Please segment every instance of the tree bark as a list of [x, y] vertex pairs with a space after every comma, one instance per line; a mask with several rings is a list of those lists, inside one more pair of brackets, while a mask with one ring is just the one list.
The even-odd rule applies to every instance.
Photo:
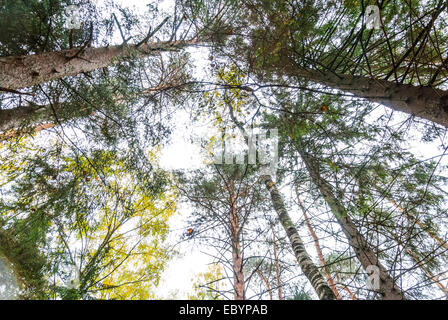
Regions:
[[234, 193], [234, 186], [232, 181], [230, 181], [229, 192], [230, 190], [230, 203], [229, 222], [231, 235], [232, 255], [233, 268], [234, 288], [234, 300], [245, 300], [245, 285], [243, 269], [242, 250], [241, 252], [240, 233], [239, 219], [236, 204], [236, 199]]
[[304, 68], [291, 71], [287, 71], [290, 76], [297, 76], [304, 79], [343, 91], [351, 93], [358, 97], [382, 104], [395, 110], [400, 111], [435, 122], [445, 127], [448, 127], [448, 91], [422, 86], [416, 86], [378, 79], [360, 76], [336, 74], [329, 71], [325, 72]]
[[256, 272], [260, 278], [264, 281], [266, 288], [270, 298], [270, 300], [274, 300], [273, 299], [272, 289], [271, 288], [268, 280], [260, 270], [256, 270], [258, 271]]
[[139, 46], [135, 45], [122, 45], [94, 48], [76, 48], [53, 52], [47, 52], [24, 56], [13, 56], [0, 58], [0, 87], [11, 90], [15, 90], [39, 84], [53, 80], [82, 73], [109, 66], [117, 62], [119, 58], [125, 57], [131, 55], [143, 56], [154, 54], [161, 51], [172, 51], [180, 49], [186, 46], [197, 44], [196, 40], [178, 41], [148, 43], [144, 43]]
[[318, 238], [312, 227], [305, 209], [299, 197], [299, 194], [296, 185], [296, 193], [298, 202], [301, 209], [304, 215], [305, 221], [311, 235], [313, 239], [322, 269], [324, 271], [327, 282], [338, 300], [342, 300], [342, 299], [333, 279], [328, 271], [326, 267], [326, 263], [320, 246]]
[[[286, 232], [299, 265], [301, 269], [310, 282], [312, 286], [321, 300], [336, 300], [336, 297], [331, 289], [326, 282], [319, 270], [313, 262], [306, 250], [302, 240], [295, 227], [286, 209], [281, 195], [270, 175], [264, 175], [259, 178], [265, 185], [270, 194], [273, 207], [276, 212], [283, 227]], [[230, 105], [229, 107], [229, 114], [232, 120], [244, 136], [248, 136], [242, 124], [236, 118]], [[245, 142], [249, 146], [250, 141], [246, 137]]]
[[30, 105], [26, 107], [23, 106], [11, 109], [0, 109], [0, 132], [5, 132], [21, 126], [26, 122], [35, 125], [41, 121], [45, 121], [48, 117], [48, 110], [47, 106]]
[[[68, 102], [62, 102], [53, 104], [54, 111], [51, 105], [45, 105], [41, 106], [33, 104], [29, 104], [28, 106], [22, 106], [10, 109], [0, 109], [0, 132], [4, 132], [0, 136], [0, 141], [19, 136], [22, 134], [30, 132], [38, 132], [53, 127], [57, 124], [53, 112], [58, 113], [69, 108], [85, 109], [85, 106]], [[175, 82], [171, 82], [148, 88], [147, 88], [136, 94], [142, 96], [149, 95], [155, 92], [167, 90], [174, 87], [184, 85]], [[114, 98], [118, 103], [129, 97], [120, 96]], [[16, 130], [25, 124], [28, 125], [30, 130]], [[58, 121], [64, 121], [69, 120], [59, 118]]]
[[341, 284], [341, 285], [346, 292], [347, 290], [347, 292], [352, 300], [359, 300], [356, 296], [345, 284]]
[[286, 209], [281, 196], [275, 184], [272, 180], [271, 177], [266, 175], [261, 177], [266, 186], [266, 187], [270, 194], [273, 206], [279, 218], [279, 219], [287, 234], [298, 263], [306, 277], [307, 277], [313, 287], [321, 300], [336, 300], [336, 297], [331, 289], [326, 282], [319, 270], [313, 262], [306, 250], [302, 240], [299, 235]]
[[395, 281], [388, 273], [388, 272], [379, 260], [376, 254], [367, 241], [354, 224], [341, 202], [335, 197], [330, 186], [319, 174], [319, 165], [316, 161], [300, 150], [298, 150], [310, 174], [312, 181], [316, 185], [328, 204], [347, 238], [351, 247], [353, 248], [358, 259], [365, 270], [371, 265], [377, 266], [380, 272], [379, 276], [380, 280], [379, 283], [380, 287], [378, 291], [385, 300], [405, 300], [404, 294]]
[[277, 288], [278, 292], [278, 296], [279, 300], [283, 300], [282, 284], [281, 283], [280, 270], [279, 261], [278, 263], [277, 248], [276, 241], [274, 231], [273, 234], [273, 249], [275, 266], [276, 274]]

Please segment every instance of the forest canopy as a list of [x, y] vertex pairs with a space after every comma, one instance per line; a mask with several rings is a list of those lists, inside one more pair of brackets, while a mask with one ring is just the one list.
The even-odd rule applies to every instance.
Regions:
[[448, 2], [444, 0], [356, 0], [166, 0], [162, 1], [76, 0], [0, 0], [0, 299], [77, 299], [306, 300], [448, 300], [448, 161]]

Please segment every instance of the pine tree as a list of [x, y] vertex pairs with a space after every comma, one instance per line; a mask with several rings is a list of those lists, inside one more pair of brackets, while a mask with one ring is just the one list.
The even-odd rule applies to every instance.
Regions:
[[[293, 83], [305, 90], [321, 90], [322, 85], [328, 93], [335, 89], [351, 96], [382, 104], [395, 110], [426, 119], [446, 127], [448, 122], [445, 62], [446, 58], [439, 53], [446, 51], [446, 34], [436, 30], [445, 30], [446, 0], [430, 1], [420, 8], [383, 2], [379, 6], [382, 24], [379, 30], [366, 28], [366, 1], [358, 5], [356, 1], [294, 1], [286, 3], [281, 1], [261, 1], [242, 1], [240, 10], [232, 6], [233, 2], [229, 1], [228, 6], [233, 9], [229, 16], [224, 16], [220, 19], [231, 24], [232, 36], [223, 44], [215, 42], [215, 51], [224, 57], [232, 57], [232, 61], [239, 61], [241, 70], [245, 70], [261, 82], [271, 82], [277, 85], [285, 85], [283, 79], [288, 78], [287, 85]], [[369, 4], [378, 5], [375, 1]]]

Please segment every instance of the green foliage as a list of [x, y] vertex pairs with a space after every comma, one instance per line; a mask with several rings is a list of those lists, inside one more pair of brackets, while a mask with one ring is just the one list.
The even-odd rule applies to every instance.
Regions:
[[188, 300], [222, 300], [220, 297], [220, 293], [224, 288], [222, 281], [224, 279], [223, 270], [219, 264], [213, 264], [208, 267], [208, 271], [201, 273], [197, 275], [196, 279], [192, 279], [193, 283], [194, 290], [194, 294], [188, 296]]
[[[15, 271], [24, 286], [24, 296], [31, 298], [50, 298], [77, 299], [91, 296], [100, 298], [145, 299], [150, 298], [170, 255], [163, 246], [168, 229], [167, 220], [175, 211], [175, 191], [166, 189], [166, 176], [154, 168], [151, 174], [141, 175], [130, 158], [111, 151], [94, 150], [88, 155], [78, 155], [63, 144], [49, 150], [31, 149], [24, 142], [21, 154], [17, 155], [3, 147], [2, 178], [7, 178], [4, 187], [5, 196], [0, 204], [2, 223], [0, 242], [1, 251], [15, 266]], [[71, 288], [66, 285], [79, 273], [79, 286]], [[11, 170], [17, 174], [14, 180], [9, 180]], [[147, 156], [155, 164], [155, 152]], [[152, 184], [151, 188], [145, 187], [148, 183]]]
[[[84, 44], [90, 38], [90, 23], [98, 29], [102, 23], [95, 6], [91, 2], [83, 0], [30, 0], [24, 1], [0, 0], [0, 27], [2, 31], [0, 34], [0, 56], [24, 55], [28, 54], [53, 51], [64, 49], [68, 49], [70, 44], [74, 47], [78, 47]], [[65, 26], [66, 17], [66, 9], [68, 5], [75, 5], [84, 10], [79, 10], [80, 18], [82, 25], [81, 29], [68, 30]], [[96, 38], [97, 32], [92, 34]], [[90, 40], [94, 42], [95, 38]]]
[[302, 288], [300, 288], [296, 286], [295, 288], [295, 292], [293, 296], [287, 299], [288, 300], [312, 300], [312, 299], [311, 295], [307, 292], [305, 290], [302, 286]]
[[[190, 54], [154, 52], [144, 59], [135, 51], [108, 67], [72, 76], [14, 92], [1, 92], [1, 110], [17, 108], [40, 109], [23, 118], [22, 125], [11, 128], [17, 140], [2, 143], [0, 150], [0, 255], [10, 262], [22, 290], [21, 297], [32, 299], [154, 299], [153, 292], [170, 257], [165, 243], [168, 233], [168, 220], [176, 210], [177, 187], [194, 206], [190, 239], [199, 239], [217, 251], [231, 253], [228, 240], [244, 242], [246, 273], [259, 268], [269, 274], [273, 263], [262, 263], [271, 245], [264, 233], [275, 225], [263, 186], [259, 184], [257, 165], [238, 166], [208, 164], [205, 169], [177, 176], [175, 180], [157, 165], [157, 154], [174, 127], [170, 117], [174, 110], [192, 103], [194, 123], [207, 122], [219, 132], [204, 144], [209, 153], [211, 145], [240, 134], [240, 127], [278, 128], [279, 132], [280, 168], [276, 183], [282, 190], [287, 208], [294, 212], [294, 202], [288, 191], [293, 186], [306, 186], [300, 196], [309, 201], [317, 232], [332, 253], [325, 256], [328, 271], [340, 285], [350, 282], [360, 297], [369, 297], [359, 263], [351, 255], [346, 236], [333, 222], [334, 215], [342, 211], [350, 216], [361, 234], [371, 243], [382, 263], [407, 287], [406, 293], [415, 298], [434, 296], [433, 289], [422, 283], [446, 272], [446, 219], [445, 130], [435, 126], [421, 125], [354, 98], [361, 89], [352, 82], [342, 85], [350, 94], [315, 85], [323, 80], [305, 76], [308, 70], [326, 75], [360, 76], [446, 90], [446, 71], [443, 67], [448, 39], [445, 1], [372, 1], [195, 0], [176, 1], [174, 15], [157, 35], [162, 39], [197, 39], [210, 48], [213, 85], [206, 78], [207, 86], [187, 84], [195, 70], [189, 67]], [[122, 35], [132, 44], [144, 39], [148, 29], [147, 23], [165, 18], [155, 4], [148, 4], [146, 16], [108, 0], [104, 13], [94, 1], [0, 0], [0, 57], [64, 50], [75, 47], [108, 46]], [[189, 299], [218, 299], [223, 290], [221, 266], [215, 265], [194, 280], [195, 292]], [[432, 159], [424, 159], [409, 151], [408, 142], [417, 142], [416, 133], [424, 143], [440, 143], [443, 154]], [[365, 26], [365, 8], [371, 4], [380, 6], [382, 29], [368, 30]], [[66, 6], [79, 5], [82, 24], [80, 30], [69, 30], [64, 26]], [[54, 125], [53, 133], [45, 133], [33, 141], [20, 135], [36, 132], [36, 125]], [[292, 291], [294, 300], [312, 299], [306, 288], [296, 284]], [[237, 210], [238, 235], [229, 232], [229, 209]], [[315, 188], [317, 180], [324, 181], [335, 197], [332, 201]], [[301, 159], [304, 154], [313, 159], [315, 178]], [[290, 271], [286, 252], [281, 258], [282, 272]]]
[[37, 0], [23, 1], [2, 0], [0, 3], [0, 27], [2, 31], [0, 34], [0, 56], [19, 55], [55, 50], [60, 44], [60, 36], [65, 33], [62, 16], [65, 7], [70, 1], [63, 1], [47, 0], [41, 1]]

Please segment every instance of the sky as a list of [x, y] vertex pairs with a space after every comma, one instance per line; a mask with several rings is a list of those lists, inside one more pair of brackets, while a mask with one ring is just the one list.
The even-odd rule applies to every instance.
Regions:
[[[200, 248], [193, 246], [191, 241], [187, 241], [182, 243], [175, 248], [184, 254], [183, 255], [170, 261], [168, 268], [162, 276], [162, 280], [157, 291], [161, 296], [167, 296], [172, 292], [179, 291], [177, 294], [179, 298], [186, 298], [186, 294], [192, 290], [192, 280], [197, 273], [206, 271], [207, 265], [212, 262], [208, 256], [202, 253]], [[194, 128], [190, 127], [188, 119], [189, 115], [184, 112], [178, 112], [174, 118], [177, 128], [171, 138], [171, 143], [161, 150], [159, 161], [162, 168], [168, 170], [188, 169], [199, 168], [203, 166], [203, 160], [200, 155], [200, 148], [196, 145], [190, 142], [189, 136], [195, 132]], [[168, 241], [176, 243], [178, 240], [179, 231], [184, 232], [187, 230], [188, 226], [186, 219], [191, 213], [192, 207], [185, 205], [180, 205], [178, 209], [177, 213], [174, 217], [170, 219], [170, 227], [173, 232], [172, 236]]]

